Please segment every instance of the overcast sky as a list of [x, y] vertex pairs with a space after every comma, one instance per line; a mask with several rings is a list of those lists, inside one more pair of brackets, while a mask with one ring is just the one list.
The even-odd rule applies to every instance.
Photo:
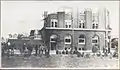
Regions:
[[53, 12], [57, 11], [59, 8], [64, 7], [72, 7], [75, 11], [77, 7], [78, 8], [81, 10], [83, 10], [85, 8], [90, 8], [94, 11], [96, 11], [98, 9], [103, 8], [107, 8], [105, 9], [109, 10], [110, 14], [110, 22], [112, 30], [112, 35], [117, 36], [118, 36], [119, 28], [119, 2], [117, 1], [22, 1], [24, 2], [20, 1], [2, 1], [1, 4], [1, 30], [2, 30], [1, 32], [2, 36], [6, 37], [9, 33], [29, 33], [31, 29], [41, 29], [43, 27], [43, 23], [41, 22], [42, 16], [44, 11]]

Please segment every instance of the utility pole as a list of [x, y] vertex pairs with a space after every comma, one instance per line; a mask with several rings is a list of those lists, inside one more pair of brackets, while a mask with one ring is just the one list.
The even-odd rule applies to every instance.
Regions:
[[78, 26], [78, 7], [77, 9], [77, 28]]
[[72, 26], [72, 51], [74, 47], [74, 28], [73, 17], [73, 8], [71, 14]]
[[[108, 53], [110, 53], [111, 43], [111, 38], [110, 31], [108, 31], [108, 35], [109, 43], [108, 49]], [[111, 27], [109, 26], [110, 24], [109, 15], [109, 11], [107, 11], [108, 19], [108, 29]]]

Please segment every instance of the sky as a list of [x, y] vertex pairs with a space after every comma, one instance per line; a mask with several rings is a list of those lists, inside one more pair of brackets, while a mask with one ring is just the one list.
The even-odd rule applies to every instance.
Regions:
[[1, 36], [5, 37], [9, 35], [7, 34], [22, 33], [28, 33], [29, 35], [30, 30], [33, 29], [41, 29], [43, 26], [42, 18], [43, 14], [44, 11], [48, 11], [49, 13], [57, 11], [63, 7], [70, 7], [74, 9], [72, 10], [76, 10], [78, 8], [80, 10], [84, 10], [84, 8], [90, 8], [94, 11], [96, 11], [101, 8], [107, 8], [105, 9], [109, 10], [110, 14], [110, 24], [112, 25], [110, 25], [112, 29], [112, 31], [111, 35], [116, 37], [117, 36], [119, 35], [119, 2], [117, 1], [2, 1], [1, 4]]

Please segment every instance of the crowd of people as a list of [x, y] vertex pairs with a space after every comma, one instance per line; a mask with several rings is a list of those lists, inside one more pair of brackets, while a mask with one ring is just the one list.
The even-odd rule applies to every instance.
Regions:
[[[21, 55], [25, 57], [27, 56], [31, 56], [33, 54], [36, 56], [41, 55], [39, 56], [44, 55], [49, 55], [49, 52], [47, 48], [45, 48], [45, 45], [33, 45], [24, 43], [23, 45], [17, 48], [15, 46], [11, 45], [9, 44], [11, 43], [1, 43], [2, 49], [2, 56], [8, 55], [7, 56], [9, 57], [11, 55], [15, 55], [16, 53], [14, 52], [18, 50], [18, 51], [21, 53], [17, 55]], [[35, 52], [35, 53], [32, 52], [36, 51]]]
[[[100, 57], [98, 56], [106, 57], [104, 56], [118, 57], [118, 53], [116, 52], [112, 53], [108, 53], [108, 50], [104, 48], [103, 51], [104, 52], [100, 52], [97, 48], [93, 47], [92, 50], [92, 54], [91, 52], [85, 53], [87, 52], [79, 52], [75, 46], [74, 51], [70, 48], [65, 48], [65, 49], [61, 51], [57, 50], [56, 53], [57, 54], [75, 54], [79, 57], [88, 57], [88, 59], [91, 55], [96, 56]], [[31, 56], [31, 54], [34, 54], [36, 56], [40, 56], [45, 55], [49, 56], [50, 52], [50, 49], [46, 48], [46, 46], [44, 45], [39, 45], [41, 44], [37, 45], [33, 45], [24, 43], [23, 46], [22, 46], [16, 50], [19, 50], [21, 55], [25, 57], [27, 56]], [[10, 47], [10, 43], [3, 43], [1, 44], [2, 48], [2, 56], [7, 55], [9, 58], [10, 55], [14, 55], [15, 53], [13, 52], [17, 49], [12, 45]]]
[[115, 52], [108, 52], [108, 49], [107, 48], [103, 48], [103, 50], [101, 52], [98, 48], [94, 47], [93, 47], [91, 51], [84, 51], [86, 50], [82, 51], [79, 51], [77, 48], [76, 46], [72, 52], [70, 47], [70, 49], [65, 48], [64, 50], [60, 51], [56, 51], [56, 54], [63, 54], [61, 55], [68, 54], [74, 54], [78, 56], [76, 57], [83, 57], [87, 58], [94, 57], [99, 57], [104, 58], [102, 57], [107, 57], [114, 58], [112, 57], [118, 58], [118, 52], [114, 51]]

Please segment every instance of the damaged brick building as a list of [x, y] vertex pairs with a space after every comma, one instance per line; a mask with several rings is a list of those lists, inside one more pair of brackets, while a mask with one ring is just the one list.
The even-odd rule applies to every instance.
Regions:
[[107, 41], [109, 33], [110, 35], [111, 29], [108, 27], [110, 26], [109, 21], [109, 14], [108, 10], [104, 9], [98, 11], [100, 12], [94, 13], [93, 13], [91, 9], [87, 9], [82, 12], [77, 12], [77, 16], [74, 16], [73, 12], [58, 11], [58, 12], [47, 14], [47, 12], [44, 12], [44, 26], [41, 30], [41, 35], [42, 39], [46, 45], [50, 50], [50, 51], [63, 50], [66, 48], [69, 50], [70, 49], [74, 50], [75, 46], [76, 47], [78, 51], [84, 51], [91, 50], [93, 46], [96, 46], [99, 50], [103, 50], [104, 47], [108, 46]]

